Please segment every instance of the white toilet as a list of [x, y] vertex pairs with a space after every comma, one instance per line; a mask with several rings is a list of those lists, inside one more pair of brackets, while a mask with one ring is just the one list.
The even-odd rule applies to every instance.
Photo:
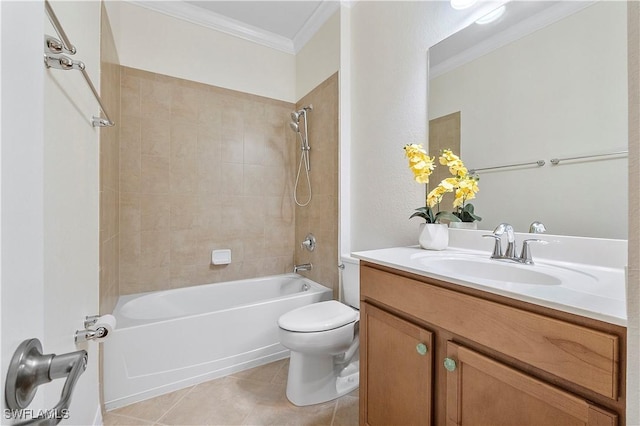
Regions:
[[342, 274], [343, 303], [334, 300], [316, 303], [295, 309], [281, 316], [278, 320], [280, 343], [291, 351], [286, 394], [289, 401], [298, 406], [303, 406], [321, 403], [334, 399], [355, 390], [359, 384], [359, 268], [357, 259], [343, 258], [345, 267]]

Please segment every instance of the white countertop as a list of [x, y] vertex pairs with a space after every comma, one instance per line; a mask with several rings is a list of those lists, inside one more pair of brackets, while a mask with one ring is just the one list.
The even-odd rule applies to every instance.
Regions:
[[[503, 262], [499, 260], [489, 260], [493, 244], [480, 236], [485, 232], [477, 231], [450, 230], [450, 248], [440, 251], [424, 250], [418, 247], [398, 247], [356, 252], [351, 255], [356, 258], [400, 270], [500, 295], [550, 308], [623, 326], [627, 326], [625, 277], [626, 251], [626, 241], [544, 235], [534, 235], [556, 245], [545, 252], [554, 255], [553, 260], [544, 257], [545, 251], [537, 246], [532, 247], [535, 265], [511, 265], [516, 268], [530, 268], [520, 272], [534, 271], [559, 277], [563, 283], [557, 285], [531, 284], [520, 282], [496, 281], [471, 275], [467, 273], [454, 271], [447, 273], [429, 267], [440, 259], [467, 259], [472, 262]], [[518, 243], [525, 237], [533, 237], [529, 234], [523, 234], [517, 238]], [[563, 248], [572, 250], [569, 254], [559, 255]], [[484, 246], [483, 250], [477, 250], [478, 246]], [[472, 241], [466, 244], [462, 241]], [[452, 242], [458, 246], [451, 246]]]

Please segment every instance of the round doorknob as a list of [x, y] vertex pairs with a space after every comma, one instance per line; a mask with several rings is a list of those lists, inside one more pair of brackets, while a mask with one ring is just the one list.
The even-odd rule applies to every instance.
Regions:
[[450, 358], [445, 358], [444, 362], [444, 366], [447, 371], [452, 372], [456, 369], [457, 366], [456, 361]]
[[423, 343], [419, 343], [416, 347], [416, 350], [418, 354], [423, 355], [427, 354], [428, 350], [427, 346]]

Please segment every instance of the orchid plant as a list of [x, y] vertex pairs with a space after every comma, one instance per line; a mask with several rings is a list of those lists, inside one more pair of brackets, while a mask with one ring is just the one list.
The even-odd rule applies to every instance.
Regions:
[[[426, 184], [428, 189], [429, 177], [435, 168], [435, 157], [430, 157], [424, 149], [421, 144], [409, 144], [404, 146], [405, 156], [409, 161], [409, 168], [414, 174], [414, 180], [421, 184]], [[417, 208], [410, 218], [417, 217], [422, 217], [428, 223], [438, 223], [442, 218], [450, 221], [461, 221], [458, 217], [447, 211], [440, 211], [440, 203], [442, 196], [438, 198], [431, 197], [433, 191], [427, 196], [425, 207]], [[434, 213], [433, 207], [437, 207], [437, 212]]]
[[[439, 158], [440, 164], [448, 167], [453, 177], [443, 179], [436, 188], [429, 192], [428, 188], [429, 178], [435, 168], [435, 157], [429, 157], [421, 144], [409, 144], [404, 147], [405, 155], [409, 160], [409, 167], [414, 174], [415, 181], [422, 184], [427, 184], [427, 190], [426, 205], [417, 209], [409, 218], [422, 217], [428, 223], [438, 223], [442, 219], [448, 220], [452, 222], [469, 222], [480, 221], [481, 217], [475, 214], [473, 205], [466, 201], [473, 199], [479, 190], [478, 185], [479, 178], [474, 174], [470, 174], [461, 159], [450, 150], [443, 150]], [[440, 204], [445, 193], [455, 192], [455, 198], [453, 204], [455, 212], [440, 211]], [[438, 209], [434, 214], [434, 208]]]
[[473, 205], [467, 201], [475, 198], [476, 194], [479, 190], [478, 184], [479, 178], [476, 174], [470, 174], [461, 159], [450, 150], [442, 150], [439, 160], [441, 165], [446, 165], [453, 177], [445, 179], [429, 194], [435, 197], [439, 197], [438, 203], [444, 194], [450, 192], [455, 192], [455, 196], [453, 204], [454, 211], [453, 214], [463, 222], [467, 222], [482, 221], [481, 217], [475, 214]]

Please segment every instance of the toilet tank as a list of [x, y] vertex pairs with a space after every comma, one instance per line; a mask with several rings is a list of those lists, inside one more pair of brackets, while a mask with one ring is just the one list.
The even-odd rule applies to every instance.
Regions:
[[344, 266], [341, 273], [341, 279], [343, 303], [347, 304], [359, 310], [360, 300], [360, 291], [359, 268], [359, 260], [348, 256], [345, 256], [341, 259]]

